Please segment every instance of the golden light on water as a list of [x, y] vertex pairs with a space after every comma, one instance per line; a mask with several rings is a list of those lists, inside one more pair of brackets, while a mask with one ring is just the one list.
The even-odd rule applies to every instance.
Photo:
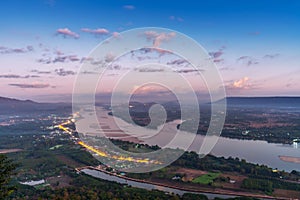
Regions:
[[[113, 159], [121, 161], [126, 161], [138, 163], [146, 163], [162, 164], [161, 162], [153, 160], [149, 160], [148, 158], [144, 159], [140, 159], [131, 157], [120, 156], [116, 155], [110, 155], [105, 152], [95, 148], [87, 144], [82, 141], [80, 141], [76, 143], [78, 144], [90, 151], [97, 154], [98, 155], [102, 157], [112, 158]], [[71, 135], [72, 134], [72, 130], [71, 130], [67, 127], [64, 126], [67, 125], [71, 123], [72, 122], [68, 120], [68, 121], [63, 123], [59, 125], [58, 124], [58, 128]]]

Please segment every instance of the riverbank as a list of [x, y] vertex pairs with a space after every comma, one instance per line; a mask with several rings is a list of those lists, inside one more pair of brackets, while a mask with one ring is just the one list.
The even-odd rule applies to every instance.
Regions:
[[[186, 149], [186, 151], [194, 151], [199, 153], [199, 146], [202, 145], [206, 137], [207, 139], [217, 140], [217, 142], [210, 153], [218, 157], [226, 157], [224, 158], [235, 157], [240, 158], [252, 163], [266, 165], [272, 168], [290, 172], [294, 170], [300, 171], [300, 167], [299, 164], [291, 162], [286, 162], [277, 157], [280, 155], [287, 155], [297, 157], [300, 149], [295, 148], [293, 145], [269, 143], [265, 141], [255, 140], [247, 140], [233, 139], [222, 137], [216, 139], [212, 138], [214, 136], [206, 136], [198, 134], [196, 135], [183, 131], [176, 135], [178, 121], [169, 122], [164, 125], [164, 129], [160, 129], [160, 133], [154, 130], [132, 125], [117, 117], [114, 118], [108, 114], [110, 111], [102, 107], [97, 107], [97, 116], [103, 131], [99, 135], [104, 135], [109, 138], [138, 143], [147, 144], [154, 147], [156, 145], [162, 148], [182, 149]], [[76, 127], [78, 132], [97, 135], [99, 130], [95, 127], [89, 125], [93, 119], [90, 113], [81, 113], [83, 119], [76, 121]], [[186, 145], [189, 141], [193, 141], [187, 150]], [[170, 144], [170, 139], [176, 137], [176, 139]], [[108, 132], [105, 130], [115, 130], [115, 132]], [[123, 130], [123, 134], [118, 130]], [[128, 136], [123, 136], [125, 132]], [[144, 137], [145, 135], [152, 137]]]
[[157, 187], [154, 187], [159, 190], [163, 190], [163, 188], [169, 188], [181, 191], [183, 193], [196, 193], [201, 194], [205, 193], [210, 194], [216, 194], [228, 196], [239, 197], [250, 197], [262, 199], [271, 199], [286, 200], [290, 198], [279, 197], [275, 197], [261, 194], [255, 194], [246, 192], [236, 191], [232, 191], [220, 189], [213, 188], [213, 189], [200, 187], [196, 189], [194, 188], [187, 187], [183, 185], [177, 186], [179, 185], [170, 184], [166, 182], [162, 183], [163, 182], [155, 182], [151, 181], [132, 178], [122, 175], [117, 174], [112, 172], [109, 172], [104, 169], [97, 167], [88, 166], [86, 167], [76, 169], [76, 171], [80, 172], [85, 169], [93, 170], [104, 173], [110, 176], [116, 177], [122, 179], [139, 183], [149, 184]]

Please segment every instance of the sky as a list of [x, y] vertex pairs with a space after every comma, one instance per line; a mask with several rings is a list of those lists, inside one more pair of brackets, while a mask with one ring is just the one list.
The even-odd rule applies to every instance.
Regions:
[[[93, 0], [89, 1], [79, 0], [75, 1], [63, 0], [2, 0], [1, 4], [0, 21], [0, 96], [41, 101], [62, 101], [69, 100], [73, 90], [74, 81], [84, 60], [88, 58], [91, 51], [100, 43], [110, 37], [116, 37], [121, 33], [135, 28], [150, 27], [158, 27], [170, 29], [188, 36], [201, 45], [211, 57], [222, 77], [227, 96], [300, 96], [300, 39], [300, 2], [296, 0], [281, 1], [255, 0], [221, 0], [199, 1], [188, 0], [182, 1], [157, 0], [147, 1], [129, 1], [123, 0], [99, 1]], [[153, 45], [161, 35], [153, 35]], [[171, 37], [165, 40], [175, 40], [176, 37]], [[188, 76], [193, 80], [193, 75]]]

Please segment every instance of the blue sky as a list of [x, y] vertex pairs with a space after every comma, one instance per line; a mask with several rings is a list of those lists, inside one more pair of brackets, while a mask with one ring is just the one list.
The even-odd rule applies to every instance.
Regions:
[[[203, 46], [207, 51], [217, 56], [216, 64], [223, 78], [227, 93], [231, 96], [279, 96], [283, 95], [298, 96], [300, 92], [300, 61], [300, 11], [300, 1], [277, 1], [257, 0], [233, 1], [229, 0], [195, 1], [188, 0], [182, 1], [127, 1], [123, 0], [97, 1], [39, 0], [5, 0], [1, 2], [0, 25], [0, 60], [0, 96], [5, 96], [43, 100], [43, 95], [71, 95], [73, 80], [81, 63], [75, 61], [46, 63], [38, 61], [47, 56], [53, 57], [61, 55], [72, 56], [80, 59], [88, 54], [97, 44], [113, 34], [134, 28], [145, 27], [162, 27], [172, 29], [190, 36]], [[90, 34], [98, 29], [98, 33]]]

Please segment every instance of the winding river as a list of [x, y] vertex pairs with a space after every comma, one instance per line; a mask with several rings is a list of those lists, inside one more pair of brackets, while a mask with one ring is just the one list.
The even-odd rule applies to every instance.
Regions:
[[[147, 129], [127, 123], [121, 119], [112, 117], [113, 116], [108, 115], [108, 111], [98, 106], [97, 111], [97, 117], [102, 130], [107, 137], [144, 143], [151, 145], [157, 145], [161, 147], [182, 148], [190, 141], [194, 141], [187, 150], [192, 150], [198, 152], [205, 136], [200, 135], [196, 135], [186, 132], [181, 131], [180, 134], [175, 135], [177, 131], [176, 127], [178, 123], [176, 120], [165, 124], [164, 128], [160, 127], [162, 134], [157, 134], [158, 130]], [[287, 162], [283, 161], [278, 157], [281, 156], [300, 157], [300, 149], [295, 145], [290, 145], [269, 143], [265, 141], [243, 140], [220, 137], [210, 153], [217, 156], [232, 157], [236, 157], [247, 160], [248, 162], [262, 164], [282, 170], [289, 171], [296, 170], [300, 171], [300, 163]], [[84, 112], [80, 119], [76, 123], [77, 132], [83, 132], [83, 131], [97, 134], [98, 130], [96, 125], [91, 124], [93, 116], [90, 112]], [[170, 141], [176, 135], [176, 141], [169, 143]]]

